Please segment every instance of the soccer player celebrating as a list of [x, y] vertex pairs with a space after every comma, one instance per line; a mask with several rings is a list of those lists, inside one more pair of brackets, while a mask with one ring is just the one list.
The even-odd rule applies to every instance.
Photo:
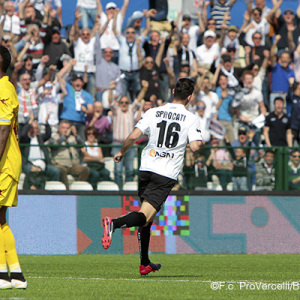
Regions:
[[[6, 220], [6, 213], [7, 207], [16, 206], [18, 201], [18, 182], [21, 171], [21, 154], [18, 142], [18, 115], [19, 103], [14, 86], [9, 81], [6, 72], [11, 62], [11, 55], [6, 47], [0, 45], [0, 289], [8, 289], [12, 288], [25, 289], [27, 286], [27, 282], [24, 278], [21, 270], [16, 250], [14, 237]], [[9, 267], [10, 273], [10, 278], [8, 274], [7, 266]]]
[[174, 96], [173, 102], [156, 108], [149, 109], [138, 123], [132, 133], [128, 136], [119, 152], [115, 154], [114, 160], [119, 163], [123, 158], [126, 152], [142, 134], [149, 132], [149, 141], [147, 145], [143, 150], [139, 175], [139, 185], [138, 194], [142, 204], [139, 212], [134, 211], [115, 219], [106, 216], [103, 220], [104, 231], [102, 242], [104, 249], [109, 248], [114, 230], [118, 228], [138, 226], [138, 238], [139, 242], [141, 263], [140, 268], [140, 274], [143, 275], [159, 270], [161, 265], [150, 262], [148, 255], [149, 244], [150, 240], [150, 229], [155, 216], [162, 206], [175, 183], [183, 162], [186, 145], [188, 140], [193, 152], [202, 150], [204, 144], [202, 138], [199, 119], [185, 108], [191, 98], [195, 85], [193, 81], [187, 78], [180, 78], [173, 90]]

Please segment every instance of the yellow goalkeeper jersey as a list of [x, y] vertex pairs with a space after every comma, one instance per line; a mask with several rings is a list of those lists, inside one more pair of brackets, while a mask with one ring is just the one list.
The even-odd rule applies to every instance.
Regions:
[[8, 76], [5, 76], [0, 79], [0, 125], [10, 125], [10, 133], [7, 140], [5, 149], [4, 153], [0, 162], [0, 173], [5, 173], [11, 176], [14, 180], [18, 181], [20, 176], [22, 165], [21, 152], [19, 147], [18, 138], [18, 117], [19, 103], [16, 91], [13, 85], [9, 80]]

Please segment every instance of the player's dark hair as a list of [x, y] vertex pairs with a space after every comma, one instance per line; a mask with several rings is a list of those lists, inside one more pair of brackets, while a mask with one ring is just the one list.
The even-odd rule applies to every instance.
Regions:
[[175, 87], [174, 94], [174, 98], [178, 100], [185, 100], [194, 92], [195, 82], [188, 78], [180, 78], [177, 82]]
[[0, 46], [0, 56], [1, 54], [0, 60], [0, 64], [2, 72], [6, 73], [7, 70], [11, 63], [11, 56], [9, 50], [5, 47], [1, 45]]

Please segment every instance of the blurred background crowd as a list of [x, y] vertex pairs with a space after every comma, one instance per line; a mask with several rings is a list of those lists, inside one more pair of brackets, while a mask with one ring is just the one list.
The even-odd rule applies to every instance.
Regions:
[[[300, 190], [300, 5], [282, 10], [283, 0], [272, 0], [270, 8], [264, 0], [247, 0], [243, 13], [243, 23], [238, 25], [231, 13], [237, 0], [180, 0], [182, 9], [170, 17], [168, 0], [149, 0], [142, 11], [137, 10], [128, 16], [127, 10], [129, 6], [136, 7], [134, 1], [124, 0], [121, 6], [113, 2], [94, 0], [78, 0], [75, 11], [60, 0], [24, 0], [8, 1], [0, 0], [0, 42], [10, 50], [12, 59], [9, 76], [16, 89], [19, 101], [19, 138], [23, 159], [23, 172], [19, 188], [28, 189], [44, 189], [51, 182], [55, 182], [54, 189], [60, 183], [67, 191], [76, 183], [88, 183], [84, 188], [101, 189], [101, 182], [115, 184], [116, 189], [123, 189], [126, 183], [134, 183], [137, 179], [138, 159], [140, 148], [147, 143], [147, 135], [143, 136], [137, 143], [140, 147], [129, 149], [122, 163], [114, 164], [112, 158], [144, 113], [149, 109], [172, 101], [172, 90], [178, 78], [189, 77], [195, 80], [196, 86], [193, 98], [186, 108], [199, 117], [207, 147], [203, 153], [195, 155], [187, 150], [184, 167], [175, 189], [202, 190], [270, 190], [279, 189]], [[74, 14], [74, 24], [63, 25], [63, 14]]]

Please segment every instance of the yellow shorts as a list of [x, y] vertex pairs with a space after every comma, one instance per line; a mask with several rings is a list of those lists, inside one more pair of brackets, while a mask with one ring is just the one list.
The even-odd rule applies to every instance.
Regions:
[[17, 206], [18, 202], [18, 182], [14, 180], [11, 176], [5, 173], [0, 173], [0, 206], [5, 206], [9, 207], [13, 206]]

